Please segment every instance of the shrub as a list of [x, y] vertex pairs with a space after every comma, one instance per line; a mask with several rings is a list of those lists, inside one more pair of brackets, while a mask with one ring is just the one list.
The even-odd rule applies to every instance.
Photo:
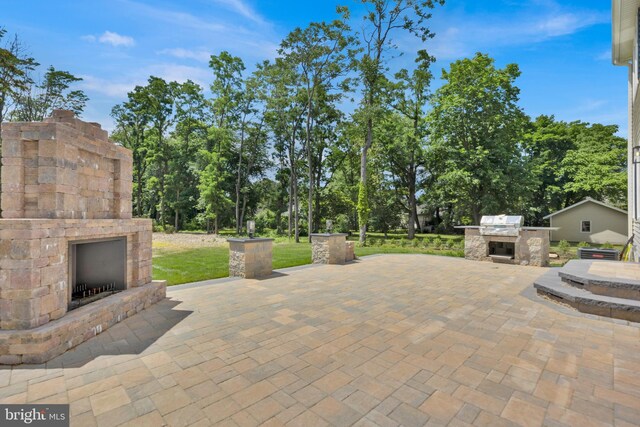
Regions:
[[438, 250], [442, 248], [443, 242], [442, 240], [439, 236], [432, 240], [432, 245], [435, 249], [439, 249]]
[[613, 245], [611, 243], [607, 242], [603, 244], [602, 243], [601, 248], [606, 249], [613, 249]]
[[164, 229], [164, 233], [167, 234], [171, 234], [175, 233], [175, 227], [171, 225], [165, 225]]
[[568, 241], [566, 240], [561, 240], [558, 244], [558, 250], [560, 255], [565, 256], [568, 254], [570, 247], [570, 245]]
[[268, 229], [273, 229], [277, 228], [276, 217], [275, 213], [268, 209], [261, 209], [255, 216], [255, 224], [257, 232], [262, 233]]
[[581, 243], [580, 241], [577, 245], [578, 248], [583, 248], [591, 246], [586, 242], [582, 241]]

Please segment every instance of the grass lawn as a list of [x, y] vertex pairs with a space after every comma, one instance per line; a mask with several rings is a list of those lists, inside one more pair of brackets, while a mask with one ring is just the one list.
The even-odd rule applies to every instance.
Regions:
[[[229, 251], [227, 245], [196, 248], [173, 247], [160, 244], [154, 242], [153, 269], [153, 278], [157, 280], [167, 280], [168, 285], [172, 285], [228, 277]], [[278, 269], [302, 265], [311, 264], [311, 245], [306, 242], [297, 244], [288, 242], [276, 241], [273, 246], [273, 268]], [[393, 242], [374, 246], [355, 248], [356, 257], [382, 253], [411, 253], [443, 255], [460, 257], [464, 255], [463, 250], [457, 249], [438, 249], [426, 247], [418, 247], [400, 246]], [[440, 236], [442, 240], [447, 240], [450, 236]], [[402, 239], [401, 234], [392, 238]], [[379, 241], [381, 236], [374, 235]], [[460, 235], [454, 237], [459, 239]]]
[[[167, 280], [168, 285], [173, 285], [218, 278], [227, 277], [229, 272], [229, 249], [225, 246], [190, 249], [182, 249], [154, 248], [153, 265], [153, 279], [160, 280]], [[273, 268], [277, 269], [307, 264], [311, 264], [311, 249], [309, 243], [282, 243], [273, 245]]]

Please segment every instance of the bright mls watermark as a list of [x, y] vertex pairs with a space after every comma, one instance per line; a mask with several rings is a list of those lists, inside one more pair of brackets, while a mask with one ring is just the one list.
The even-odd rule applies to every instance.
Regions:
[[8, 405], [0, 405], [0, 426], [5, 427], [23, 426], [60, 427], [69, 427], [69, 404], [53, 404], [49, 405], [43, 404], [32, 405], [26, 404], [10, 404]]

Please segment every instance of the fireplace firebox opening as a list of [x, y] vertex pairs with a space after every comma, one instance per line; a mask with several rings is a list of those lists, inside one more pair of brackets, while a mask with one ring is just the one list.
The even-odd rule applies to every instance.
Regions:
[[491, 257], [495, 257], [513, 259], [515, 254], [515, 242], [502, 242], [490, 241], [488, 245], [489, 255]]
[[69, 310], [75, 309], [126, 289], [126, 236], [121, 238], [74, 242], [70, 242], [69, 246], [70, 274], [70, 282], [71, 286]]

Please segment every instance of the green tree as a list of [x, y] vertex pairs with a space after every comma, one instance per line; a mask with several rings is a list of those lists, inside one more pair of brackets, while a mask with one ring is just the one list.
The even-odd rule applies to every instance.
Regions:
[[207, 232], [211, 231], [209, 225], [212, 219], [214, 222], [214, 226], [213, 233], [218, 234], [219, 217], [221, 212], [231, 207], [233, 202], [230, 199], [225, 189], [226, 172], [223, 165], [227, 160], [217, 152], [211, 152], [207, 150], [201, 150], [199, 154], [206, 166], [200, 171], [198, 189], [200, 194], [199, 199], [199, 207], [204, 210], [204, 215], [207, 222]]
[[144, 101], [148, 114], [151, 137], [148, 154], [154, 170], [154, 174], [157, 179], [158, 215], [159, 223], [164, 227], [167, 223], [167, 180], [170, 172], [169, 163], [172, 156], [171, 146], [168, 142], [168, 131], [175, 121], [174, 108], [174, 99], [177, 86], [175, 82], [168, 83], [162, 78], [151, 76], [144, 92], [145, 96]]
[[[361, 107], [365, 125], [365, 135], [361, 150], [360, 179], [361, 180], [360, 191], [367, 191], [367, 155], [374, 141], [374, 122], [380, 117], [380, 111], [383, 107], [381, 95], [388, 85], [387, 72], [387, 64], [395, 49], [393, 37], [397, 31], [406, 31], [418, 37], [424, 42], [433, 35], [426, 25], [427, 20], [431, 17], [430, 11], [438, 4], [444, 4], [444, 0], [361, 0], [368, 8], [364, 18], [366, 26], [360, 35], [363, 43], [362, 53], [355, 63], [359, 73], [362, 86], [362, 96]], [[368, 197], [361, 195], [358, 199], [358, 211], [362, 221], [359, 225], [360, 229], [360, 242], [364, 243], [366, 236], [366, 221], [369, 209], [368, 204]]]
[[562, 162], [561, 173], [568, 177], [568, 181], [564, 187], [566, 194], [566, 205], [574, 204], [588, 197], [607, 202], [625, 208], [627, 203], [627, 144], [625, 139], [615, 135], [618, 130], [616, 125], [578, 123], [571, 123], [576, 134], [575, 149], [568, 151]]
[[308, 237], [310, 242], [314, 221], [313, 209], [314, 186], [320, 173], [321, 163], [314, 163], [315, 144], [313, 140], [313, 127], [318, 118], [315, 113], [315, 105], [320, 89], [330, 90], [335, 80], [348, 71], [348, 56], [344, 50], [355, 40], [346, 33], [350, 30], [345, 22], [349, 16], [348, 9], [340, 7], [337, 11], [342, 14], [342, 19], [335, 20], [331, 23], [312, 23], [304, 29], [296, 28], [282, 41], [279, 52], [289, 63], [296, 64], [298, 74], [300, 78], [299, 84], [305, 99], [305, 138], [304, 142], [307, 160], [308, 176], [308, 213], [307, 217], [308, 229]]
[[529, 206], [524, 212], [527, 223], [540, 226], [544, 223], [544, 216], [564, 208], [566, 204], [566, 194], [565, 187], [569, 178], [562, 172], [562, 163], [567, 153], [575, 147], [575, 134], [568, 123], [555, 120], [554, 116], [541, 115], [534, 120], [524, 138], [524, 146], [533, 179], [534, 188], [531, 194]]
[[210, 120], [209, 108], [200, 86], [189, 80], [181, 84], [176, 85], [175, 100], [175, 125], [170, 142], [172, 146], [170, 150], [172, 154], [169, 163], [168, 191], [169, 195], [168, 206], [174, 210], [174, 226], [177, 232], [181, 227], [181, 214], [185, 216], [193, 212], [199, 197], [197, 187], [199, 180], [196, 157], [199, 150], [203, 149], [207, 134], [207, 124]]
[[73, 111], [76, 115], [80, 115], [83, 111], [86, 105], [88, 98], [82, 90], [70, 90], [72, 84], [76, 83], [83, 80], [66, 71], [57, 70], [51, 65], [47, 70], [41, 82], [30, 85], [15, 96], [15, 105], [11, 115], [11, 120], [16, 121], [41, 121], [50, 116], [54, 109], [64, 109]]
[[[434, 59], [424, 51], [419, 51], [416, 59], [417, 67], [410, 73], [404, 69], [400, 70], [396, 75], [397, 84], [392, 93], [392, 106], [402, 117], [398, 120], [391, 115], [391, 120], [400, 127], [389, 139], [388, 143], [383, 144], [390, 170], [397, 179], [399, 184], [406, 192], [406, 201], [403, 206], [409, 217], [407, 225], [409, 238], [413, 240], [418, 219], [416, 194], [418, 181], [426, 165], [426, 153], [427, 123], [425, 119], [425, 110], [428, 100], [429, 90], [432, 74], [429, 68]], [[408, 121], [403, 129], [401, 125]]]
[[[15, 102], [15, 98], [22, 92], [27, 90], [33, 82], [29, 73], [39, 65], [34, 59], [28, 56], [25, 52], [25, 48], [16, 35], [13, 39], [0, 48], [0, 154], [2, 147], [2, 124], [8, 116], [8, 114]], [[0, 42], [6, 34], [6, 29], [0, 28]]]
[[281, 164], [288, 168], [288, 238], [294, 237], [295, 241], [299, 243], [299, 195], [298, 186], [301, 158], [304, 154], [298, 144], [302, 130], [305, 108], [304, 99], [295, 89], [297, 85], [297, 75], [294, 64], [283, 58], [276, 58], [275, 63], [264, 63], [261, 67], [265, 77], [267, 87], [264, 101], [266, 106], [265, 120], [274, 140], [274, 150], [282, 160]]
[[[10, 41], [0, 48], [0, 133], [2, 123], [5, 119], [9, 110], [12, 106], [16, 97], [21, 93], [28, 90], [31, 86], [33, 82], [30, 76], [30, 72], [36, 68], [39, 64], [25, 53], [25, 48], [16, 35]], [[0, 27], [0, 42], [6, 34], [6, 30]]]
[[110, 137], [132, 151], [134, 184], [133, 186], [134, 196], [133, 204], [135, 213], [138, 217], [142, 217], [144, 213], [143, 193], [145, 185], [145, 175], [149, 163], [147, 158], [147, 154], [149, 150], [148, 133], [149, 113], [146, 102], [146, 87], [136, 86], [133, 91], [127, 93], [127, 101], [112, 108], [111, 115], [115, 121], [116, 129]]
[[521, 140], [528, 120], [518, 103], [519, 90], [514, 82], [521, 72], [516, 64], [509, 64], [503, 69], [497, 69], [492, 58], [479, 52], [473, 58], [454, 61], [448, 71], [443, 70], [442, 77], [444, 84], [434, 94], [429, 122], [432, 133], [432, 154], [439, 164], [438, 183], [444, 202], [453, 204], [462, 215], [469, 215], [477, 225], [482, 214], [508, 211], [511, 206], [522, 205], [521, 199], [530, 193], [530, 181], [527, 166], [523, 160]]

